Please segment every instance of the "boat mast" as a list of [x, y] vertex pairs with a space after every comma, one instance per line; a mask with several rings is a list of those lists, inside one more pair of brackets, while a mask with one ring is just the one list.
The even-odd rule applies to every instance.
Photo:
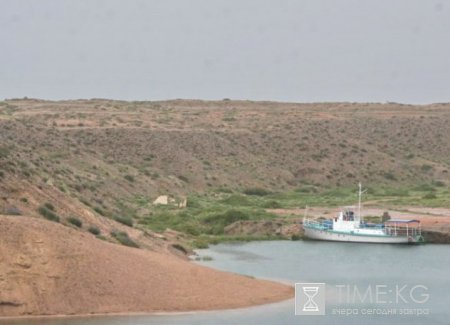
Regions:
[[360, 181], [359, 186], [359, 190], [358, 194], [359, 198], [358, 205], [358, 214], [360, 222], [362, 221], [361, 210], [361, 202], [362, 194], [367, 191], [366, 190], [362, 191], [362, 185]]

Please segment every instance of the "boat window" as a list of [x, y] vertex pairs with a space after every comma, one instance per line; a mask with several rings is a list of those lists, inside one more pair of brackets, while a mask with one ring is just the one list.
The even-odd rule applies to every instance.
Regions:
[[352, 211], [345, 211], [343, 218], [344, 221], [354, 221], [354, 212]]

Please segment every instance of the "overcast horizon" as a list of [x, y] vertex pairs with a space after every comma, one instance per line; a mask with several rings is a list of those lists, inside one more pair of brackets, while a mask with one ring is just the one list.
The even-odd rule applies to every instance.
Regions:
[[237, 2], [222, 0], [176, 0], [158, 1], [42, 0], [38, 2], [23, 0], [0, 0], [0, 99], [28, 97], [53, 100], [103, 98], [125, 100], [201, 99], [206, 100], [236, 99], [293, 102], [392, 102], [416, 104], [450, 102], [450, 1], [398, 0], [350, 0], [282, 1], [245, 0]]

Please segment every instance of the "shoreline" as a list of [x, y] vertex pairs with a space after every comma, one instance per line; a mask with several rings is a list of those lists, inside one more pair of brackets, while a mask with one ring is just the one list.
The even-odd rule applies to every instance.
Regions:
[[[179, 311], [166, 311], [144, 312], [123, 312], [101, 313], [73, 314], [38, 315], [8, 316], [0, 316], [0, 322], [11, 320], [13, 321], [28, 320], [63, 319], [93, 318], [109, 317], [132, 316], [169, 316], [190, 315], [219, 312], [227, 312], [258, 308], [265, 306], [271, 306], [279, 304], [284, 304], [290, 301], [294, 301], [294, 296], [280, 300], [276, 300], [265, 303], [257, 303], [253, 305], [241, 306], [242, 307], [227, 308], [207, 309], [201, 310]], [[256, 280], [273, 281], [271, 280], [261, 279], [257, 278]]]

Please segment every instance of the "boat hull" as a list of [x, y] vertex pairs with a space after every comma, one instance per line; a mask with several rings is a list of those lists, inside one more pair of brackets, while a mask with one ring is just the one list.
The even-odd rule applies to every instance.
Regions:
[[334, 231], [330, 230], [324, 230], [312, 228], [305, 227], [304, 229], [306, 237], [317, 240], [333, 241], [348, 242], [371, 243], [401, 244], [414, 243], [418, 241], [410, 236], [381, 236], [361, 235], [339, 232]]

